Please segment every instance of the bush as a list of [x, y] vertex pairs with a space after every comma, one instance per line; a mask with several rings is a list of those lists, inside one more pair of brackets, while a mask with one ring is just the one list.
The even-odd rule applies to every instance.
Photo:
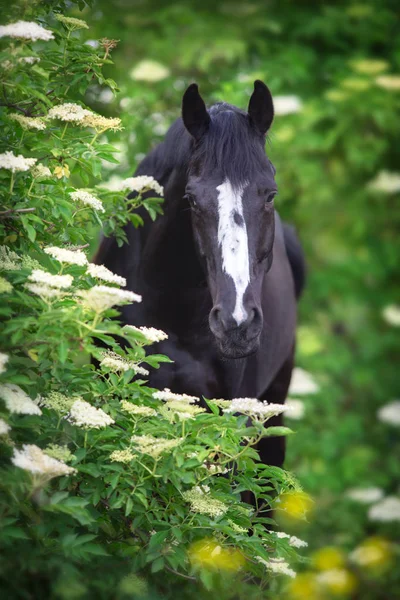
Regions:
[[[112, 40], [103, 39], [97, 48], [81, 43], [80, 32], [88, 27], [84, 21], [61, 14], [62, 2], [25, 9], [24, 22], [17, 25], [18, 13], [2, 31], [1, 73], [4, 111], [1, 118], [3, 145], [0, 157], [0, 184], [2, 188], [0, 270], [2, 352], [0, 366], [1, 506], [2, 588], [6, 598], [171, 597], [179, 588], [180, 598], [192, 597], [194, 585], [198, 596], [258, 598], [276, 572], [292, 574], [286, 561], [296, 559], [292, 538], [275, 535], [266, 528], [274, 521], [265, 512], [283, 492], [295, 498], [301, 491], [289, 472], [259, 464], [253, 445], [263, 436], [289, 433], [286, 428], [267, 428], [266, 421], [279, 410], [249, 404], [238, 417], [228, 401], [207, 400], [207, 413], [194, 398], [153, 390], [146, 386], [146, 364], [156, 368], [169, 359], [146, 351], [164, 333], [120, 326], [116, 306], [141, 300], [135, 293], [124, 290], [125, 280], [87, 261], [86, 249], [95, 245], [98, 228], [124, 242], [126, 223], [142, 224], [134, 209], [143, 205], [154, 219], [161, 209], [160, 198], [143, 197], [151, 189], [161, 192], [157, 182], [130, 178], [113, 192], [100, 180], [104, 162], [116, 163], [116, 149], [109, 141], [122, 126], [119, 118], [97, 115], [84, 104], [85, 91], [94, 83], [117, 93], [116, 83], [102, 75], [103, 65], [111, 65]], [[241, 500], [241, 493], [247, 490], [255, 495], [255, 508]], [[141, 193], [128, 202], [124, 193], [134, 187]], [[91, 363], [92, 357], [101, 363], [97, 370]], [[115, 340], [124, 339], [124, 348]]]

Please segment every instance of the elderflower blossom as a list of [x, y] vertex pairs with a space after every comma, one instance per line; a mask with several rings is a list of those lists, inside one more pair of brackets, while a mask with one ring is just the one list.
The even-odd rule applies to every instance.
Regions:
[[357, 583], [354, 575], [349, 570], [342, 568], [337, 568], [333, 569], [330, 569], [318, 574], [316, 578], [317, 583], [327, 588], [332, 595], [337, 596], [348, 596], [355, 590]]
[[69, 475], [76, 473], [76, 469], [70, 467], [63, 462], [49, 456], [37, 446], [32, 444], [24, 444], [22, 450], [14, 449], [14, 454], [11, 460], [14, 465], [35, 475], [39, 476], [41, 483], [43, 483], [55, 477]]
[[79, 294], [85, 307], [96, 312], [102, 312], [115, 306], [120, 306], [125, 304], [129, 304], [133, 302], [141, 302], [141, 296], [130, 291], [120, 289], [102, 285], [97, 285], [87, 290], [81, 291]]
[[16, 113], [11, 115], [10, 113], [9, 118], [19, 123], [23, 129], [28, 130], [38, 130], [38, 131], [46, 129], [46, 125], [44, 121], [39, 118], [29, 117]]
[[182, 402], [188, 404], [192, 404], [197, 401], [199, 401], [199, 398], [185, 394], [179, 394], [171, 392], [167, 387], [162, 391], [158, 391], [153, 393], [153, 398], [158, 400], [162, 400], [168, 402], [173, 401], [177, 401]]
[[104, 213], [105, 211], [104, 207], [101, 201], [90, 193], [83, 190], [78, 190], [69, 193], [69, 195], [73, 201], [79, 201], [86, 205], [91, 207], [99, 211]]
[[145, 369], [138, 366], [136, 362], [127, 360], [116, 353], [111, 351], [104, 351], [103, 354], [103, 358], [100, 363], [100, 366], [105, 367], [109, 369], [114, 372], [125, 372], [131, 369], [137, 373], [144, 375], [148, 375], [150, 373]]
[[400, 192], [400, 174], [398, 173], [381, 170], [376, 176], [367, 186], [367, 189], [376, 192], [381, 192], [387, 194], [394, 194]]
[[371, 506], [368, 512], [368, 518], [372, 521], [389, 522], [396, 521], [400, 521], [400, 498], [393, 496], [388, 496], [382, 500], [378, 503]]
[[147, 60], [149, 59], [140, 61], [130, 72], [130, 77], [135, 80], [139, 81], [156, 82], [164, 79], [169, 76], [170, 72], [169, 69], [160, 63], [153, 60]]
[[42, 300], [47, 301], [51, 299], [59, 298], [66, 294], [62, 290], [57, 288], [46, 285], [33, 283], [27, 283], [23, 286], [34, 294], [40, 297]]
[[291, 382], [289, 389], [289, 395], [304, 395], [317, 393], [319, 391], [319, 387], [312, 376], [307, 372], [300, 368], [294, 368], [292, 374]]
[[396, 91], [400, 90], [400, 75], [381, 75], [376, 77], [375, 81], [376, 85], [380, 87], [389, 91]]
[[89, 27], [87, 23], [83, 20], [72, 17], [67, 17], [61, 14], [56, 14], [55, 17], [58, 21], [64, 24], [69, 28], [73, 30], [82, 29], [89, 29]]
[[72, 405], [67, 419], [70, 423], [84, 429], [98, 429], [113, 424], [115, 421], [101, 409], [94, 407], [87, 402], [82, 400], [77, 400]]
[[272, 558], [268, 561], [259, 556], [256, 556], [255, 559], [260, 563], [266, 567], [267, 569], [276, 574], [283, 574], [288, 576], [292, 578], [296, 578], [296, 572], [290, 568], [288, 563], [284, 559], [278, 558]]
[[4, 26], [0, 26], [0, 37], [9, 37], [33, 41], [39, 41], [37, 40], [48, 41], [54, 39], [53, 33], [34, 22], [23, 21], [22, 20]]
[[309, 546], [307, 542], [297, 537], [292, 535], [292, 536], [284, 532], [274, 532], [276, 537], [280, 539], [288, 539], [289, 545], [295, 548], [300, 548]]
[[368, 504], [376, 502], [382, 499], [384, 493], [382, 489], [378, 487], [368, 487], [366, 488], [351, 488], [346, 492], [346, 496], [350, 499], [356, 502], [363, 504]]
[[0, 294], [6, 293], [10, 293], [11, 292], [13, 288], [12, 284], [2, 277], [0, 277]]
[[26, 56], [28, 57], [20, 57], [18, 60], [18, 62], [32, 65], [33, 64], [41, 62], [39, 57], [30, 56]]
[[274, 113], [281, 116], [296, 113], [301, 111], [303, 107], [303, 103], [299, 97], [292, 95], [286, 96], [274, 96]]
[[393, 551], [390, 542], [384, 538], [379, 536], [373, 536], [366, 539], [349, 554], [349, 559], [358, 566], [366, 568], [377, 568], [380, 570], [384, 567], [390, 566], [392, 562], [392, 557]]
[[226, 513], [229, 507], [221, 501], [212, 497], [208, 493], [210, 489], [206, 486], [201, 487], [196, 485], [195, 487], [185, 492], [182, 495], [185, 500], [191, 504], [190, 508], [192, 512], [208, 515], [212, 517], [219, 517]]
[[0, 396], [4, 401], [8, 410], [12, 413], [19, 414], [41, 415], [42, 412], [35, 402], [27, 395], [25, 391], [15, 384], [7, 383], [9, 384], [0, 384]]
[[21, 269], [21, 259], [15, 252], [11, 250], [5, 245], [0, 245], [0, 270], [8, 270], [12, 271]]
[[88, 114], [86, 114], [80, 123], [81, 126], [94, 128], [98, 132], [103, 132], [109, 129], [116, 131], [122, 129], [121, 120], [120, 118], [108, 118], [98, 114], [87, 111]]
[[123, 450], [116, 450], [111, 453], [110, 458], [113, 462], [127, 463], [131, 462], [135, 457], [131, 450], [127, 449]]
[[0, 436], [7, 435], [11, 428], [6, 421], [1, 418], [0, 419]]
[[183, 442], [184, 438], [167, 439], [165, 438], [156, 438], [150, 435], [143, 435], [139, 436], [135, 435], [130, 439], [136, 445], [136, 449], [140, 452], [148, 455], [156, 459], [163, 453], [172, 451], [172, 450]]
[[176, 417], [180, 420], [194, 419], [198, 414], [205, 412], [204, 408], [187, 403], [181, 401], [181, 400], [167, 401], [166, 405], [160, 408], [159, 412], [161, 415], [172, 423]]
[[50, 109], [47, 116], [51, 119], [58, 119], [65, 122], [77, 123], [81, 123], [85, 118], [87, 116], [91, 114], [90, 110], [85, 109], [81, 106], [74, 103], [63, 103], [65, 104], [57, 105]]
[[146, 406], [142, 406], [136, 405], [128, 401], [124, 400], [121, 403], [121, 409], [129, 414], [148, 417], [157, 415], [157, 411], [152, 408]]
[[0, 374], [1, 374], [7, 371], [6, 365], [9, 360], [9, 356], [7, 354], [0, 352]]
[[236, 398], [231, 401], [229, 408], [222, 409], [224, 413], [235, 413], [237, 412], [255, 417], [261, 418], [265, 420], [289, 410], [288, 406], [281, 404], [275, 404], [264, 401], [260, 401], [255, 398]]
[[34, 269], [27, 279], [35, 283], [42, 284], [52, 287], [63, 289], [69, 288], [72, 284], [74, 278], [70, 275], [53, 275], [43, 270], [39, 269]]
[[55, 411], [60, 415], [66, 415], [70, 410], [72, 406], [77, 400], [81, 400], [81, 397], [68, 397], [59, 392], [53, 391], [46, 396], [41, 396], [37, 401], [38, 405], [42, 406]]
[[37, 163], [31, 170], [31, 174], [33, 178], [38, 179], [50, 177], [52, 176], [51, 172], [49, 168], [40, 163]]
[[64, 445], [63, 446], [55, 444], [50, 444], [44, 449], [44, 453], [52, 458], [64, 462], [62, 463], [67, 463], [71, 461], [74, 457], [74, 456], [68, 448], [68, 446]]
[[88, 264], [87, 258], [85, 254], [80, 250], [71, 250], [63, 248], [53, 246], [49, 246], [44, 248], [44, 252], [52, 257], [58, 261], [62, 263], [73, 264], [81, 266]]
[[149, 344], [160, 342], [166, 339], [168, 339], [168, 335], [164, 331], [151, 327], [138, 327], [130, 325], [125, 325], [124, 329], [127, 331], [132, 331], [140, 334], [146, 339], [146, 343]]
[[102, 265], [92, 264], [94, 263], [89, 263], [86, 273], [98, 279], [111, 283], [125, 287], [127, 282], [125, 278], [116, 274], [112, 273], [109, 269]]
[[382, 312], [382, 315], [384, 319], [388, 324], [393, 326], [395, 327], [399, 327], [400, 325], [400, 305], [396, 305], [392, 304], [394, 305], [389, 305], [384, 308]]
[[381, 422], [386, 423], [391, 425], [400, 426], [400, 400], [395, 400], [385, 405], [379, 409], [377, 414], [378, 418]]
[[11, 151], [7, 151], [4, 153], [0, 154], [0, 168], [6, 169], [12, 172], [23, 172], [27, 171], [37, 162], [37, 158], [26, 158], [21, 155], [16, 155]]
[[124, 180], [120, 183], [119, 187], [119, 191], [126, 191], [124, 190], [134, 191], [140, 193], [152, 189], [161, 196], [163, 196], [164, 191], [162, 186], [151, 176], [141, 175], [142, 176], [131, 177]]
[[293, 419], [298, 420], [303, 419], [305, 411], [305, 406], [303, 401], [299, 399], [292, 398], [288, 398], [285, 403], [289, 410], [287, 412], [287, 417]]

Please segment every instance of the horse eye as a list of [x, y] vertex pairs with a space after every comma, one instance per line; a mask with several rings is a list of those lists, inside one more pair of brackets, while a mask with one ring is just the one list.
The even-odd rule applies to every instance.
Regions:
[[195, 199], [191, 194], [185, 194], [183, 198], [188, 201], [189, 205], [193, 208], [196, 208], [197, 206]]
[[267, 191], [266, 189], [265, 194], [266, 198], [266, 202], [269, 203], [273, 201], [278, 192], [276, 191]]

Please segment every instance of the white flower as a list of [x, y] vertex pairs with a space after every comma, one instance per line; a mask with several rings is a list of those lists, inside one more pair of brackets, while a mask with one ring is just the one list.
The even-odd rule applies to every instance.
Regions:
[[318, 385], [310, 374], [304, 370], [300, 368], [294, 368], [292, 374], [291, 382], [289, 389], [289, 395], [303, 395], [317, 393], [320, 389]]
[[82, 400], [77, 400], [72, 404], [68, 417], [68, 421], [73, 424], [84, 429], [98, 429], [113, 424], [114, 420], [100, 408], [95, 408], [87, 402]]
[[163, 65], [162, 64], [152, 60], [143, 60], [136, 65], [130, 72], [130, 77], [135, 80], [141, 81], [156, 82], [164, 79], [169, 76], [170, 72], [168, 68]]
[[11, 429], [11, 428], [6, 421], [4, 421], [1, 417], [0, 420], [0, 436], [2, 435], [6, 435]]
[[26, 158], [21, 155], [16, 155], [11, 151], [7, 151], [7, 152], [0, 154], [0, 168], [6, 169], [12, 172], [22, 172], [27, 171], [37, 162], [37, 158]]
[[181, 444], [184, 438], [167, 439], [163, 438], [156, 438], [150, 435], [141, 435], [139, 436], [135, 435], [130, 439], [137, 446], [137, 450], [142, 453], [150, 456], [154, 458], [158, 458], [161, 454], [165, 452], [169, 452], [176, 447]]
[[263, 564], [266, 568], [274, 573], [279, 574], [283, 574], [288, 576], [292, 578], [296, 578], [296, 572], [290, 568], [288, 563], [284, 559], [276, 558], [272, 558], [268, 561], [259, 556], [255, 557], [255, 558], [259, 563]]
[[155, 328], [149, 327], [151, 328], [145, 327], [137, 327], [130, 325], [125, 325], [123, 330], [129, 331], [133, 331], [141, 334], [146, 339], [146, 343], [149, 344], [160, 342], [166, 339], [168, 339], [168, 335], [164, 332]]
[[0, 352], [0, 374], [1, 374], [7, 371], [6, 365], [9, 359], [9, 357], [7, 354]]
[[386, 423], [393, 425], [398, 426], [400, 425], [400, 400], [395, 400], [385, 405], [379, 409], [377, 414], [378, 418], [381, 422]]
[[151, 176], [143, 175], [141, 176], [131, 177], [126, 179], [122, 181], [119, 187], [119, 191], [123, 191], [127, 190], [134, 191], [140, 193], [152, 189], [162, 197], [164, 192], [163, 187]]
[[14, 465], [20, 468], [30, 472], [35, 475], [38, 475], [43, 482], [58, 476], [69, 475], [75, 473], [76, 469], [70, 467], [63, 462], [49, 456], [41, 450], [38, 446], [31, 444], [24, 444], [22, 450], [14, 449], [14, 454], [11, 460]]
[[102, 312], [114, 306], [118, 305], [118, 306], [135, 302], [141, 302], [141, 296], [130, 291], [120, 289], [102, 285], [97, 285], [87, 290], [81, 291], [79, 294], [85, 307], [95, 311], [96, 312]]
[[234, 413], [238, 412], [243, 414], [247, 414], [255, 417], [259, 417], [265, 420], [289, 410], [287, 405], [279, 404], [270, 404], [265, 401], [260, 401], [255, 398], [234, 398], [231, 402], [229, 407], [223, 409], [223, 413]]
[[8, 410], [12, 413], [21, 414], [41, 415], [42, 412], [35, 402], [17, 385], [9, 383], [10, 384], [0, 384], [0, 396], [4, 401]]
[[0, 276], [0, 294], [6, 293], [10, 293], [13, 289], [13, 287], [11, 283], [4, 278]]
[[87, 273], [93, 277], [97, 278], [104, 281], [125, 287], [126, 285], [126, 280], [124, 277], [117, 275], [113, 273], [103, 265], [97, 265], [90, 262], [87, 269]]
[[375, 521], [385, 522], [400, 521], [400, 499], [394, 496], [388, 496], [382, 500], [378, 503], [371, 506], [368, 512], [368, 516], [370, 520]]
[[97, 198], [88, 192], [84, 190], [78, 190], [69, 193], [71, 199], [75, 201], [79, 201], [86, 205], [87, 205], [101, 212], [105, 212], [102, 202]]
[[273, 100], [274, 108], [274, 113], [277, 115], [285, 115], [289, 114], [296, 113], [302, 110], [303, 105], [301, 100], [299, 97], [292, 95], [286, 96], [275, 96]]
[[123, 189], [121, 188], [123, 179], [120, 177], [116, 175], [112, 175], [108, 182], [101, 183], [101, 187], [107, 189], [111, 191], [120, 191]]
[[121, 410], [133, 415], [145, 416], [148, 417], [152, 416], [156, 416], [157, 412], [153, 409], [149, 407], [145, 406], [136, 405], [128, 401], [124, 400], [121, 403]]
[[398, 305], [389, 305], [382, 310], [382, 315], [385, 321], [389, 324], [393, 326], [398, 327], [400, 326], [400, 306]]
[[308, 545], [309, 544], [305, 541], [295, 536], [292, 536], [284, 532], [272, 532], [275, 533], [276, 537], [280, 539], [288, 539], [289, 541], [289, 545], [296, 548], [307, 547]]
[[58, 298], [66, 294], [59, 288], [52, 287], [48, 285], [39, 284], [33, 283], [26, 283], [24, 287], [34, 294], [46, 301], [52, 298]]
[[182, 402], [182, 400], [177, 400], [173, 401], [169, 400], [164, 406], [159, 409], [159, 413], [164, 417], [171, 422], [173, 422], [176, 416], [180, 420], [194, 419], [198, 414], [205, 412], [205, 408], [193, 405], [186, 402]]
[[18, 59], [18, 63], [19, 62], [32, 65], [33, 64], [41, 62], [39, 57], [29, 56], [27, 57], [22, 57]]
[[396, 91], [400, 90], [400, 75], [381, 75], [375, 78], [375, 82], [378, 86], [389, 91]]
[[21, 259], [15, 252], [11, 250], [5, 245], [0, 245], [0, 269], [5, 270], [21, 270]]
[[33, 177], [37, 179], [50, 177], [52, 176], [51, 172], [49, 168], [40, 163], [38, 163], [31, 169], [31, 173]]
[[108, 118], [98, 114], [87, 111], [88, 113], [80, 123], [81, 126], [86, 127], [90, 127], [96, 129], [96, 131], [101, 132], [111, 129], [115, 131], [122, 129], [121, 122], [121, 118]]
[[400, 174], [383, 170], [376, 175], [375, 179], [370, 182], [367, 187], [370, 190], [384, 193], [389, 194], [394, 194], [400, 191]]
[[20, 21], [4, 26], [0, 26], [0, 37], [10, 37], [27, 40], [34, 41], [40, 40], [47, 41], [54, 39], [53, 33], [34, 22]]
[[85, 254], [80, 250], [71, 250], [54, 246], [44, 247], [44, 252], [60, 262], [70, 264], [75, 264], [81, 266], [88, 264], [87, 258]]
[[368, 504], [376, 502], [382, 498], [384, 494], [383, 490], [378, 487], [369, 487], [365, 488], [351, 488], [346, 492], [346, 496], [351, 499], [362, 504]]
[[88, 24], [84, 21], [83, 20], [72, 17], [68, 17], [61, 14], [56, 14], [55, 17], [58, 21], [64, 24], [69, 28], [72, 30], [81, 29], [89, 29], [89, 28]]
[[299, 399], [292, 398], [288, 398], [285, 403], [289, 410], [287, 412], [287, 417], [297, 420], [303, 419], [305, 411], [305, 406], [303, 401]]
[[110, 460], [114, 462], [119, 462], [124, 463], [126, 464], [131, 462], [135, 457], [134, 453], [129, 450], [130, 449], [127, 449], [123, 450], [116, 450], [112, 452], [110, 456]]
[[131, 369], [137, 374], [148, 375], [149, 373], [147, 370], [139, 366], [136, 362], [127, 360], [116, 353], [111, 351], [107, 351], [103, 353], [104, 357], [100, 363], [100, 365], [109, 369], [114, 372], [125, 372]]
[[44, 285], [61, 289], [65, 289], [71, 286], [74, 278], [70, 275], [53, 275], [45, 271], [38, 269], [34, 269], [28, 278], [32, 282]]
[[316, 578], [319, 584], [329, 587], [333, 591], [339, 587], [344, 589], [348, 586], [350, 581], [349, 576], [348, 570], [336, 568], [338, 569], [329, 569], [317, 574]]
[[59, 119], [65, 122], [80, 123], [88, 116], [92, 114], [90, 111], [74, 103], [65, 103], [60, 105], [54, 106], [48, 113], [48, 118], [53, 119]]
[[9, 114], [9, 118], [19, 123], [23, 129], [28, 130], [30, 129], [35, 130], [42, 130], [46, 129], [46, 125], [44, 121], [40, 118], [28, 117], [17, 113], [13, 114]]
[[165, 402], [174, 401], [179, 401], [184, 403], [191, 404], [199, 400], [199, 398], [185, 394], [178, 394], [171, 392], [167, 387], [162, 391], [158, 391], [153, 393], [153, 398], [160, 400], [167, 401]]
[[221, 501], [209, 495], [209, 486], [197, 486], [183, 493], [182, 496], [186, 501], [190, 502], [192, 512], [209, 515], [211, 517], [219, 517], [226, 513], [229, 507]]

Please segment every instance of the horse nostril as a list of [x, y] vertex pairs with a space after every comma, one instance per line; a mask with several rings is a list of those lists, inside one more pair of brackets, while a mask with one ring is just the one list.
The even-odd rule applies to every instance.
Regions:
[[216, 328], [220, 325], [221, 319], [221, 311], [220, 307], [217, 306], [212, 309], [209, 316], [209, 321], [211, 329]]

